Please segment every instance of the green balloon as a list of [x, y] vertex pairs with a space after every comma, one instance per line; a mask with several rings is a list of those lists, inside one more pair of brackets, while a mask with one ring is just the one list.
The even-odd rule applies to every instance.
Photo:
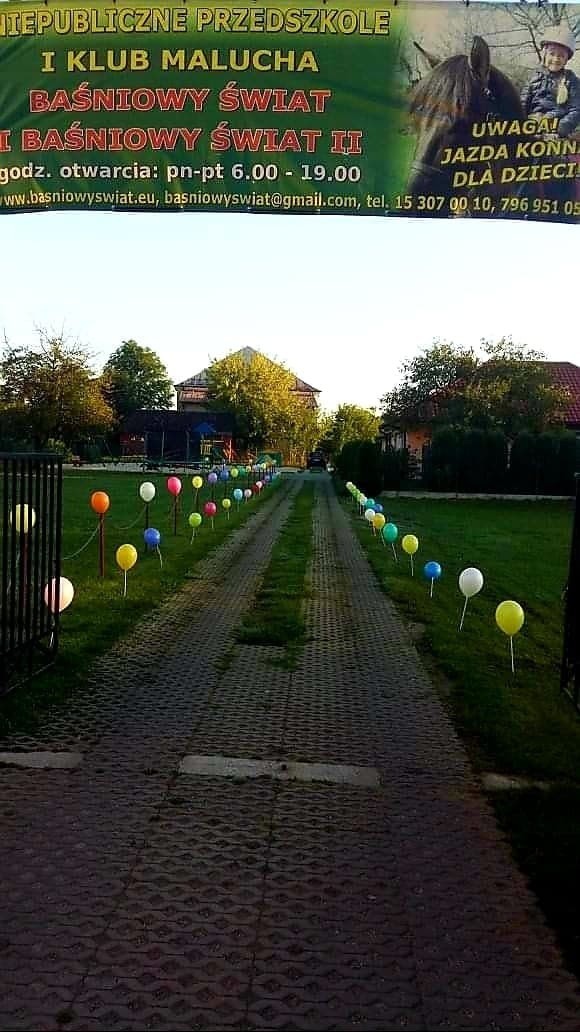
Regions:
[[367, 508], [373, 508], [375, 504], [375, 500], [372, 498], [367, 498], [366, 503]]
[[398, 535], [398, 528], [395, 524], [391, 523], [386, 523], [382, 530], [382, 533], [385, 540], [390, 543], [394, 543], [397, 539]]
[[194, 529], [199, 527], [202, 522], [202, 515], [196, 512], [192, 512], [188, 518], [189, 525]]

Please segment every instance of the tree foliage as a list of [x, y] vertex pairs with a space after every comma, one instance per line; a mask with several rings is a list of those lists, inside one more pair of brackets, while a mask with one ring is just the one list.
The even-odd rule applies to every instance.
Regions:
[[561, 421], [568, 399], [567, 392], [555, 385], [541, 354], [503, 337], [499, 342], [482, 342], [483, 357], [478, 357], [472, 349], [464, 349], [438, 342], [403, 365], [401, 383], [382, 398], [385, 424], [408, 427], [419, 422], [486, 429], [500, 429], [510, 436], [526, 428], [536, 432]]
[[211, 363], [208, 370], [209, 396], [234, 415], [236, 423], [236, 438], [254, 450], [278, 445], [278, 449], [290, 455], [302, 455], [313, 447], [319, 436], [317, 409], [307, 406], [295, 392], [295, 377], [283, 366], [256, 352], [249, 360], [236, 353]]
[[5, 342], [0, 367], [0, 411], [3, 423], [8, 419], [15, 421], [18, 439], [31, 441], [36, 448], [43, 448], [50, 438], [73, 444], [96, 433], [106, 432], [113, 424], [113, 413], [104, 396], [102, 380], [92, 370], [89, 353], [79, 344], [70, 342], [63, 337], [40, 330], [38, 346], [34, 347], [21, 347]]
[[165, 367], [158, 356], [153, 350], [140, 346], [135, 340], [127, 340], [110, 356], [103, 370], [103, 374], [106, 384], [105, 390], [107, 399], [119, 421], [139, 409], [168, 409], [171, 405], [173, 394], [173, 386], [169, 378]]
[[336, 456], [347, 442], [356, 441], [374, 440], [378, 433], [379, 425], [379, 417], [372, 411], [353, 404], [341, 404], [329, 417], [321, 445], [329, 454]]

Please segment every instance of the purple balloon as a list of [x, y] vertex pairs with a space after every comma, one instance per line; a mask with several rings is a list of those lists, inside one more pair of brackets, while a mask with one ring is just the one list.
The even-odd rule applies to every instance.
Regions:
[[211, 472], [208, 476], [208, 483], [213, 485], [217, 482], [218, 478], [216, 473], [215, 472]]

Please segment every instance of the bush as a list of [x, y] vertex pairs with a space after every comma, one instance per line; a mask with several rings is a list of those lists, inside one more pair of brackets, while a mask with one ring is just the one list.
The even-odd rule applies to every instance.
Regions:
[[409, 478], [410, 470], [410, 459], [408, 449], [402, 449], [396, 450], [388, 447], [382, 455], [382, 462], [383, 484], [384, 488], [388, 490], [400, 490]]

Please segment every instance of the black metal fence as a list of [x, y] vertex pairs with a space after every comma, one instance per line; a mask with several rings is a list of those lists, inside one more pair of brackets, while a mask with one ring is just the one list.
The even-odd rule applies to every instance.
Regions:
[[576, 706], [580, 710], [580, 474], [576, 474], [576, 498], [568, 581], [566, 591], [564, 630], [564, 641], [561, 674], [561, 687], [573, 700]]
[[52, 662], [58, 650], [61, 547], [62, 502], [62, 460], [57, 455], [0, 453], [0, 695]]

